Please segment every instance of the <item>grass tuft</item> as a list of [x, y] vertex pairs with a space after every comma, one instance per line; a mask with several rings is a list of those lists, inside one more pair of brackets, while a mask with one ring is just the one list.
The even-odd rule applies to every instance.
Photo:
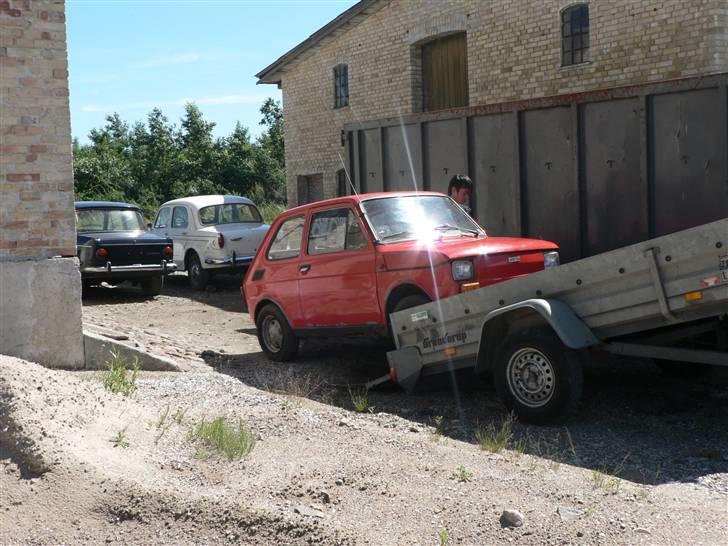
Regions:
[[126, 436], [126, 431], [127, 427], [125, 427], [117, 432], [117, 433], [110, 441], [113, 445], [115, 447], [127, 448], [130, 444]]
[[449, 546], [449, 543], [450, 539], [449, 534], [447, 530], [443, 528], [441, 528], [438, 532], [438, 536], [440, 544], [440, 546]]
[[435, 434], [439, 436], [444, 436], [447, 431], [447, 424], [445, 418], [441, 415], [434, 416]]
[[221, 416], [211, 421], [204, 419], [190, 430], [189, 437], [198, 444], [197, 455], [201, 458], [207, 458], [215, 453], [224, 455], [229, 460], [239, 459], [247, 455], [253, 448], [255, 444], [254, 434], [248, 429], [243, 419], [239, 419], [237, 425], [231, 424], [226, 418]]
[[349, 387], [349, 391], [352, 403], [356, 412], [361, 413], [371, 412], [374, 408], [369, 406], [368, 399], [368, 388], [361, 386], [363, 387]]
[[115, 349], [111, 351], [111, 358], [108, 362], [108, 367], [103, 373], [102, 378], [102, 382], [105, 389], [115, 394], [121, 394], [127, 397], [132, 397], [137, 389], [137, 380], [140, 367], [138, 358], [135, 358], [130, 369], [127, 369], [127, 363], [118, 350]]
[[511, 412], [502, 422], [499, 427], [491, 423], [483, 428], [479, 428], [475, 434], [476, 441], [482, 449], [494, 453], [498, 453], [509, 447], [513, 447], [517, 451], [522, 452], [524, 448], [522, 444], [512, 442], [513, 438], [513, 425], [515, 421], [515, 417]]
[[473, 472], [469, 470], [462, 465], [459, 465], [457, 469], [451, 474], [450, 479], [455, 480], [459, 482], [468, 482], [472, 480], [473, 476]]

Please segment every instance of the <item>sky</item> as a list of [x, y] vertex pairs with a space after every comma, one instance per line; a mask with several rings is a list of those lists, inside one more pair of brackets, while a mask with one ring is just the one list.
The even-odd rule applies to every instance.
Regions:
[[186, 101], [196, 102], [207, 121], [216, 122], [215, 136], [223, 136], [232, 132], [238, 120], [256, 136], [261, 132], [259, 107], [268, 96], [281, 100], [281, 94], [275, 85], [257, 85], [254, 75], [355, 3], [355, 0], [66, 0], [71, 118], [73, 136], [86, 144], [90, 129], [104, 126], [107, 115], [117, 112], [126, 122], [144, 121], [151, 109], [158, 106], [170, 120], [178, 125]]

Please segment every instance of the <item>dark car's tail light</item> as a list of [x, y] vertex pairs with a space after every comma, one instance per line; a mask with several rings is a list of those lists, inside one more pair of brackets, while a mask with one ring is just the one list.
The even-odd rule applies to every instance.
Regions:
[[218, 244], [220, 248], [224, 248], [225, 238], [224, 236], [221, 232], [218, 236]]
[[104, 247], [97, 249], [96, 254], [97, 257], [100, 258], [107, 258], [108, 256], [108, 252]]
[[162, 251], [162, 253], [164, 257], [169, 259], [170, 258], [173, 256], [173, 248], [170, 246], [166, 246]]

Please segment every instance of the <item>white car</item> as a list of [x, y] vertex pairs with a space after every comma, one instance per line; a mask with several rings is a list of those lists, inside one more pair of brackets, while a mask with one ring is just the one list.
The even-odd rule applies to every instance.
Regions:
[[155, 233], [173, 238], [173, 259], [179, 269], [188, 271], [191, 287], [201, 290], [206, 287], [212, 272], [246, 266], [252, 262], [259, 245], [269, 228], [263, 221], [262, 216], [253, 202], [245, 197], [222, 195], [207, 195], [177, 199], [163, 203], [157, 214], [151, 230]]

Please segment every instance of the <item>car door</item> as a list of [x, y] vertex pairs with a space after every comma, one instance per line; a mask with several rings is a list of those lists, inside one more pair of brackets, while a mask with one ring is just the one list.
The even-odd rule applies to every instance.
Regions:
[[173, 238], [174, 260], [180, 267], [184, 267], [185, 254], [189, 244], [189, 239], [190, 217], [187, 207], [181, 205], [177, 205], [172, 208], [171, 218], [167, 232], [167, 236]]
[[304, 255], [299, 264], [299, 290], [306, 327], [355, 327], [379, 324], [381, 314], [378, 301], [375, 268], [375, 252], [373, 244], [353, 209], [348, 206], [314, 212], [310, 216]]
[[299, 294], [299, 264], [302, 247], [305, 219], [305, 215], [301, 214], [284, 220], [278, 226], [274, 237], [266, 250], [265, 259], [265, 268], [260, 272], [264, 282], [262, 291], [258, 296], [262, 299], [269, 299], [275, 302], [283, 311], [292, 327], [300, 328], [303, 324]]

